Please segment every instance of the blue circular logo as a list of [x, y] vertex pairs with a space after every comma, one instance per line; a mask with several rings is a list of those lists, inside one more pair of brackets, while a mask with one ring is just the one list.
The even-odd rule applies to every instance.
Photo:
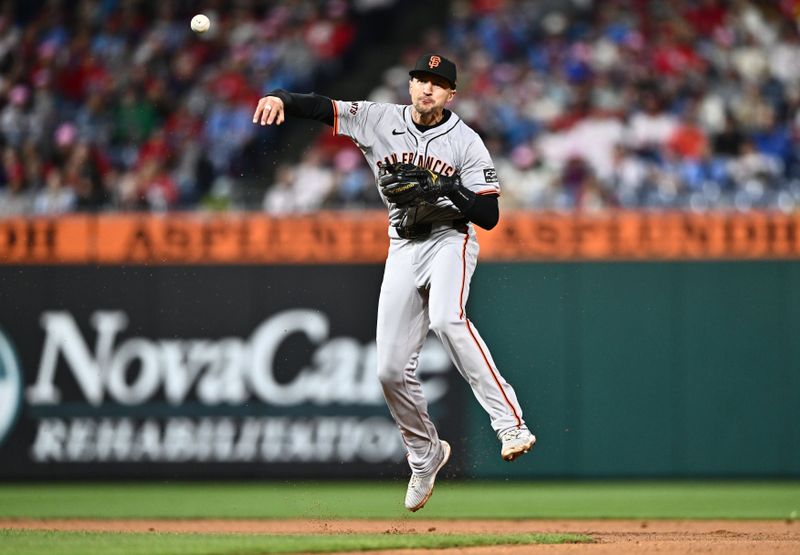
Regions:
[[22, 376], [16, 353], [9, 339], [0, 328], [0, 446], [12, 429], [18, 415], [22, 399]]

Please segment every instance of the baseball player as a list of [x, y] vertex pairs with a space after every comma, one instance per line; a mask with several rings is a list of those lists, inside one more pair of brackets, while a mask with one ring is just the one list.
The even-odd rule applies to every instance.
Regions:
[[465, 313], [471, 278], [476, 266], [479, 249], [473, 224], [489, 230], [497, 224], [500, 186], [489, 152], [477, 134], [446, 106], [456, 95], [457, 72], [455, 64], [439, 54], [424, 54], [409, 73], [410, 106], [362, 101], [338, 101], [314, 94], [298, 94], [276, 89], [259, 100], [252, 122], [264, 125], [281, 124], [287, 116], [318, 120], [332, 126], [334, 133], [351, 138], [363, 153], [376, 178], [380, 193], [388, 208], [390, 245], [379, 299], [376, 336], [378, 365], [377, 372], [388, 407], [402, 434], [412, 472], [404, 506], [412, 512], [423, 507], [432, 494], [436, 475], [450, 458], [450, 445], [440, 438], [430, 418], [421, 385], [415, 375], [419, 354], [429, 329], [439, 337], [461, 375], [468, 381], [480, 405], [486, 410], [501, 443], [501, 457], [509, 462], [532, 449], [536, 439], [526, 426], [515, 391], [501, 375], [479, 333]]

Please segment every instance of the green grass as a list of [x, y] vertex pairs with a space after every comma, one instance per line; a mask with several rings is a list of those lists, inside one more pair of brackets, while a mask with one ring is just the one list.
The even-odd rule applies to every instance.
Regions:
[[[796, 518], [800, 512], [800, 482], [464, 482], [441, 480], [431, 501], [420, 513], [411, 514], [403, 509], [402, 502], [405, 482], [364, 483], [260, 482], [234, 483], [84, 483], [0, 484], [0, 518], [305, 518], [326, 519], [349, 518], [378, 518], [412, 522], [416, 519], [498, 518], [666, 518], [775, 519]], [[409, 534], [279, 535], [61, 532], [17, 530], [0, 530], [0, 554], [53, 555], [74, 555], [92, 553], [107, 555], [204, 555], [330, 552], [375, 549], [432, 548], [544, 543], [591, 542], [587, 535], [543, 534], [488, 535], [419, 533]]]
[[382, 518], [386, 519], [443, 518], [631, 518], [772, 519], [797, 518], [800, 513], [800, 482], [542, 482], [437, 482], [435, 494], [423, 511], [411, 516], [402, 506], [405, 482], [364, 483], [257, 482], [239, 483], [181, 483], [75, 484], [0, 484], [0, 517], [39, 518], [258, 518]]
[[228, 554], [253, 555], [281, 553], [296, 553], [413, 548], [442, 548], [499, 545], [585, 543], [592, 541], [588, 536], [575, 534], [528, 534], [496, 535], [432, 534], [426, 535], [378, 534], [310, 535], [178, 534], [152, 533], [102, 533], [0, 530], [0, 555], [84, 555], [88, 553], [101, 553], [105, 555], [220, 555]]

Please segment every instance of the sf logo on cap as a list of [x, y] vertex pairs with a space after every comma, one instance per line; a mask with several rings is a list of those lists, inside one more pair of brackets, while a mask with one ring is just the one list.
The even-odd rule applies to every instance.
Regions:
[[442, 59], [438, 56], [431, 56], [428, 64], [430, 68], [434, 68], [439, 66]]

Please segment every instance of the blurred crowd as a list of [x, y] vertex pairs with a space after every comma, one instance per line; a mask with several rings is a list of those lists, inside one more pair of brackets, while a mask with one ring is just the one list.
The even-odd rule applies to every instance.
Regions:
[[503, 191], [501, 202], [508, 207], [566, 210], [599, 210], [615, 207], [666, 209], [775, 209], [790, 211], [800, 208], [800, 0], [570, 0], [463, 0], [453, 3], [450, 18], [442, 33], [432, 33], [397, 66], [385, 74], [382, 85], [371, 94], [375, 100], [397, 101], [407, 96], [407, 66], [421, 50], [441, 50], [459, 62], [460, 82], [454, 110], [485, 137], [497, 165]]
[[[421, 26], [396, 64], [374, 79], [370, 100], [408, 103], [408, 68], [422, 51], [440, 51], [459, 65], [458, 93], [452, 108], [485, 138], [500, 175], [503, 207], [566, 210], [600, 210], [615, 207], [666, 209], [775, 209], [790, 211], [800, 208], [800, 0], [454, 0], [443, 23]], [[372, 176], [355, 145], [324, 130], [296, 163], [281, 158], [254, 205], [237, 204], [230, 193], [244, 180], [259, 181], [264, 147], [282, 131], [252, 125], [251, 116], [260, 94], [275, 88], [326, 93], [324, 84], [349, 77], [348, 57], [357, 57], [375, 36], [362, 37], [364, 13], [394, 4], [396, 0], [187, 1], [99, 0], [6, 2], [0, 2], [0, 214], [45, 214], [79, 210], [164, 210], [194, 208], [260, 208], [275, 214], [381, 205]], [[212, 30], [201, 36], [189, 31], [189, 18], [200, 11], [212, 17]]]
[[[334, 73], [356, 43], [357, 33], [352, 14], [387, 2], [361, 1], [355, 8], [343, 0], [293, 0], [285, 2], [164, 0], [160, 2], [131, 0], [30, 0], [0, 2], [0, 214], [48, 214], [79, 210], [165, 210], [201, 207], [220, 208], [231, 206], [231, 189], [249, 173], [257, 172], [259, 148], [276, 131], [252, 125], [254, 106], [263, 92], [276, 88], [305, 90]], [[211, 29], [200, 36], [189, 29], [190, 18], [200, 11], [212, 19]]]

